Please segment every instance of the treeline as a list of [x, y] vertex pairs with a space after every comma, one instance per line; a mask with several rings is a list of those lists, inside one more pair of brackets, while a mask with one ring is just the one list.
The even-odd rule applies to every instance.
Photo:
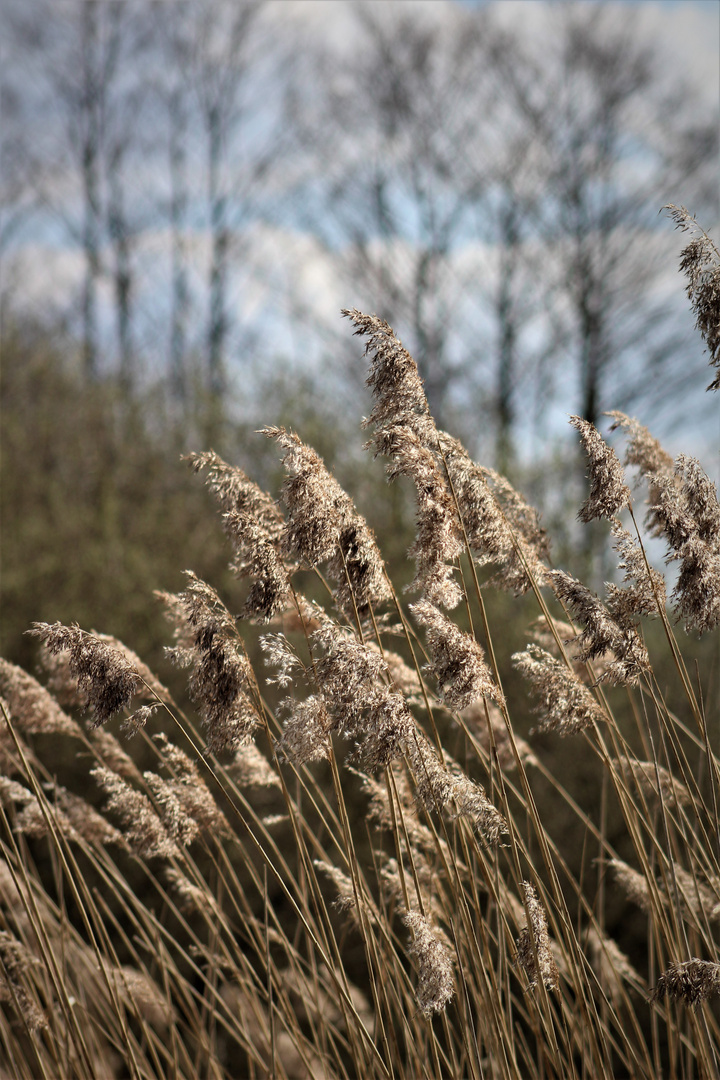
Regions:
[[353, 393], [362, 375], [336, 314], [341, 305], [375, 311], [391, 323], [416, 357], [438, 422], [463, 433], [502, 468], [512, 468], [518, 435], [533, 424], [546, 434], [558, 406], [595, 421], [607, 406], [657, 412], [686, 390], [688, 369], [703, 362], [676, 289], [666, 290], [673, 231], [656, 213], [667, 202], [685, 202], [705, 221], [716, 218], [717, 111], [672, 65], [638, 12], [603, 4], [531, 5], [522, 26], [509, 24], [504, 5], [239, 3], [222, 0], [177, 4], [86, 2], [10, 2], [4, 4], [2, 175], [3, 310], [62, 326], [77, 342], [87, 383], [110, 372], [126, 387], [162, 378], [178, 414], [198, 425], [198, 439], [220, 445], [228, 422], [250, 417], [262, 388], [261, 373], [280, 364], [310, 372], [328, 399]]
[[[75, 622], [129, 642], [172, 683], [178, 680], [163, 654], [172, 637], [160, 604], [153, 603], [154, 591], [181, 589], [187, 567], [218, 584], [241, 610], [242, 599], [235, 576], [229, 570], [231, 553], [215, 504], [184, 459], [187, 449], [204, 449], [196, 433], [201, 420], [189, 427], [177, 416], [167, 386], [160, 381], [140, 392], [107, 375], [88, 382], [80, 353], [73, 341], [28, 323], [13, 326], [5, 324], [0, 393], [4, 418], [0, 430], [0, 520], [2, 524], [2, 573], [0, 577], [0, 656], [33, 669], [36, 647], [26, 632], [34, 620]], [[253, 472], [268, 490], [278, 491], [282, 472], [277, 451], [257, 429], [262, 423], [283, 423], [306, 432], [344, 483], [356, 486], [359, 499], [379, 534], [387, 538], [389, 556], [402, 557], [412, 538], [412, 510], [407, 491], [386, 485], [381, 465], [372, 469], [344, 450], [346, 441], [358, 442], [358, 415], [349, 431], [347, 420], [314, 399], [309, 388], [301, 381], [291, 388], [276, 387], [265, 413], [252, 424], [227, 425], [226, 457]]]

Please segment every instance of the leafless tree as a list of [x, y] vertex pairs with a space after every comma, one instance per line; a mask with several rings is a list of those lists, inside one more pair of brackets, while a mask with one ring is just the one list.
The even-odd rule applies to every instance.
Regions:
[[[135, 296], [134, 250], [141, 230], [146, 223], [140, 203], [130, 179], [131, 167], [144, 157], [148, 140], [142, 138], [145, 128], [143, 115], [147, 96], [147, 82], [141, 77], [144, 56], [150, 43], [149, 25], [146, 9], [127, 9], [122, 29], [125, 58], [132, 55], [132, 61], [122, 73], [122, 84], [109, 94], [106, 106], [106, 130], [103, 160], [106, 183], [106, 211], [107, 233], [112, 261], [110, 271], [113, 283], [120, 379], [126, 387], [131, 387], [136, 378], [135, 361], [136, 348], [133, 339], [133, 308]], [[128, 206], [136, 203], [134, 211]]]
[[[417, 357], [433, 408], [441, 421], [459, 408], [493, 429], [498, 463], [508, 466], [512, 459], [512, 432], [520, 400], [547, 404], [561, 383], [579, 396], [574, 410], [595, 421], [611, 399], [635, 408], [662, 376], [666, 390], [682, 366], [676, 311], [656, 289], [666, 267], [659, 258], [665, 245], [656, 211], [672, 197], [680, 144], [693, 151], [693, 168], [714, 157], [710, 127], [691, 91], [668, 79], [652, 39], [634, 29], [631, 17], [591, 3], [544, 9], [545, 26], [538, 37], [505, 29], [490, 10], [455, 9], [435, 25], [426, 9], [356, 5], [357, 45], [338, 61], [314, 59], [325, 80], [313, 82], [297, 113], [306, 120], [306, 141], [318, 149], [324, 180], [307, 185], [309, 206], [316, 195], [320, 228], [363, 302], [391, 321]], [[691, 132], [686, 123], [694, 108], [698, 116]]]
[[40, 202], [52, 211], [82, 251], [84, 264], [80, 303], [82, 357], [87, 379], [95, 379], [99, 372], [100, 338], [99, 290], [106, 274], [113, 284], [121, 377], [128, 382], [132, 376], [132, 245], [137, 228], [129, 218], [126, 193], [126, 167], [139, 125], [139, 76], [138, 21], [142, 19], [144, 5], [107, 3], [100, 0], [55, 5], [41, 0], [30, 8], [14, 4], [9, 25], [15, 47], [22, 51], [26, 65], [26, 78], [36, 78], [43, 99], [35, 102], [34, 126], [25, 141], [26, 152], [34, 164], [33, 187]]
[[7, 36], [0, 44], [0, 335], [5, 325], [5, 314], [13, 294], [13, 276], [9, 271], [12, 248], [37, 207], [37, 194], [31, 182], [32, 162], [23, 133], [27, 126], [27, 104], [17, 84], [18, 73], [15, 69], [10, 40]]
[[314, 228], [322, 232], [330, 249], [343, 249], [345, 280], [355, 299], [392, 322], [414, 352], [425, 381], [429, 399], [441, 423], [452, 407], [453, 386], [470, 374], [477, 357], [458, 353], [458, 324], [474, 316], [465, 296], [448, 288], [460, 248], [477, 233], [472, 216], [485, 180], [485, 163], [476, 157], [478, 127], [483, 121], [483, 90], [474, 67], [478, 29], [471, 18], [463, 20], [464, 33], [455, 33], [454, 23], [435, 23], [398, 4], [383, 10], [357, 4], [357, 46], [340, 61], [309, 55], [314, 70], [324, 72], [324, 80], [303, 79], [309, 92], [297, 107], [297, 122], [309, 147], [317, 154], [322, 165], [310, 184], [309, 207], [316, 200]]
[[[595, 424], [608, 403], [608, 388], [622, 370], [623, 386], [612, 386], [613, 401], [624, 395], [623, 407], [637, 404], [661, 373], [666, 391], [684, 364], [671, 366], [683, 351], [673, 327], [677, 313], [655, 289], [665, 267], [659, 257], [658, 209], [671, 198], [678, 171], [672, 167], [682, 140], [683, 121], [699, 107], [686, 87], [669, 84], [653, 42], [644, 40], [631, 13], [624, 11], [621, 24], [616, 13], [603, 5], [563, 5], [552, 11], [546, 39], [539, 50], [496, 48], [492, 56], [496, 68], [530, 134], [543, 149], [548, 166], [540, 234], [561, 302], [568, 312], [566, 340], [579, 386], [579, 413]], [[685, 165], [690, 173], [706, 164], [711, 145], [695, 139]]]
[[209, 235], [208, 308], [205, 348], [205, 389], [208, 405], [208, 437], [216, 438], [216, 430], [222, 419], [222, 402], [227, 380], [227, 355], [231, 324], [229, 297], [232, 264], [242, 257], [243, 228], [261, 212], [261, 181], [278, 156], [277, 132], [270, 117], [264, 117], [269, 46], [258, 18], [263, 6], [261, 0], [240, 3], [217, 0], [213, 3], [200, 3], [189, 9], [184, 38], [188, 44], [188, 74], [195, 99], [205, 146], [205, 170], [207, 225]]
[[170, 233], [170, 311], [167, 328], [169, 384], [171, 397], [184, 411], [189, 403], [188, 341], [192, 298], [190, 282], [188, 231], [188, 214], [191, 194], [189, 168], [190, 149], [193, 130], [192, 90], [188, 74], [190, 48], [187, 21], [181, 18], [169, 19], [163, 8], [155, 8], [154, 39], [159, 60], [151, 82], [151, 99], [154, 105], [153, 126], [156, 135], [162, 133], [159, 141], [163, 160], [159, 164], [167, 169], [168, 190], [161, 193], [158, 209], [160, 217], [168, 222]]
[[176, 85], [168, 100], [169, 140], [169, 168], [171, 187], [170, 218], [172, 241], [172, 306], [170, 330], [170, 381], [174, 396], [184, 404], [187, 398], [187, 377], [185, 367], [188, 309], [190, 299], [187, 264], [187, 248], [184, 229], [186, 223], [188, 196], [186, 169], [187, 150], [186, 145], [188, 126], [186, 102], [182, 87]]
[[77, 50], [78, 66], [64, 60], [62, 69], [56, 69], [53, 80], [66, 109], [66, 120], [70, 143], [79, 165], [83, 196], [82, 244], [85, 257], [85, 274], [82, 301], [84, 367], [88, 378], [96, 377], [98, 361], [98, 329], [97, 292], [102, 270], [101, 257], [102, 241], [101, 160], [104, 123], [109, 87], [116, 74], [120, 50], [119, 22], [121, 9], [119, 5], [109, 10], [109, 20], [97, 0], [90, 0], [78, 8], [79, 22], [79, 38], [73, 44]]

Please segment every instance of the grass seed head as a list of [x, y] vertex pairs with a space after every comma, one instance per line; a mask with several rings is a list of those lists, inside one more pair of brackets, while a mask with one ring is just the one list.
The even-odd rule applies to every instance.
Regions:
[[589, 460], [590, 495], [579, 512], [578, 517], [586, 523], [598, 518], [613, 518], [622, 507], [628, 504], [630, 496], [630, 488], [626, 485], [622, 467], [613, 449], [606, 444], [594, 425], [578, 416], [571, 416], [570, 422], [579, 432]]
[[661, 975], [651, 994], [651, 1001], [659, 1001], [666, 997], [676, 1001], [683, 1001], [695, 1011], [702, 1002], [720, 994], [720, 963], [704, 961], [694, 957], [690, 961], [672, 963]]
[[403, 922], [411, 931], [413, 938], [412, 942], [408, 947], [408, 952], [417, 958], [418, 966], [418, 982], [416, 988], [416, 999], [421, 1012], [428, 1019], [434, 1014], [445, 1010], [455, 993], [454, 969], [452, 953], [444, 936], [419, 911], [407, 911], [403, 918]]
[[545, 911], [534, 886], [530, 882], [524, 881], [520, 883], [525, 897], [525, 902], [530, 924], [522, 930], [517, 941], [517, 961], [523, 968], [529, 981], [529, 988], [535, 988], [541, 979], [547, 989], [555, 991], [559, 990], [559, 972], [553, 955]]

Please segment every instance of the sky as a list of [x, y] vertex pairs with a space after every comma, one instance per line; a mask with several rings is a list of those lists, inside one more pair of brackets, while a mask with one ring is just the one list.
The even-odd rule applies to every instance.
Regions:
[[[659, 31], [669, 50], [683, 58], [689, 80], [695, 83], [715, 102], [720, 98], [720, 0], [604, 0], [606, 7], [634, 8], [647, 28]], [[540, 11], [547, 6], [546, 0], [454, 0], [462, 5], [472, 7], [483, 6], [488, 3], [504, 14], [509, 24], [515, 21], [527, 22], [533, 7]], [[437, 0], [419, 0], [420, 3], [434, 4]], [[576, 4], [582, 4], [587, 0], [572, 0]]]

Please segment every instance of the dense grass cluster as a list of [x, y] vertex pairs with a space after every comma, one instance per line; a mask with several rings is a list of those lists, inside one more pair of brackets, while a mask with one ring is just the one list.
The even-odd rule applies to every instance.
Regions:
[[[353, 310], [345, 313], [366, 343], [375, 406], [364, 425], [391, 478], [406, 477], [416, 491], [415, 575], [406, 596], [397, 594], [371, 529], [314, 450], [285, 428], [264, 429], [282, 450], [286, 478], [278, 501], [212, 451], [189, 458], [219, 502], [240, 593], [231, 600], [189, 571], [184, 591], [160, 596], [175, 634], [169, 657], [187, 671], [190, 708], [184, 709], [135, 654], [111, 637], [60, 624], [36, 623], [42, 678], [1, 660], [0, 1074], [16, 1077], [490, 1077], [716, 1077], [720, 1071], [720, 1019], [712, 1001], [720, 994], [720, 847], [717, 671], [690, 670], [678, 633], [712, 633], [720, 621], [720, 510], [716, 490], [695, 459], [671, 459], [638, 420], [612, 413], [625, 442], [625, 465], [593, 426], [573, 416], [588, 462], [589, 490], [580, 521], [605, 520], [620, 572], [601, 597], [554, 563], [539, 517], [501, 475], [478, 464], [432, 420], [416, 365], [386, 323]], [[524, 647], [504, 672], [497, 659], [503, 626], [490, 625], [488, 597], [499, 588], [535, 606]], [[546, 751], [561, 740], [599, 773], [601, 797], [589, 812]], [[702, 293], [701, 328], [718, 326], [716, 253], [703, 233], [705, 270], [694, 269], [693, 296]], [[630, 958], [613, 935], [618, 910], [639, 915], [643, 932]], [[676, 573], [671, 589], [647, 557], [647, 537], [662, 537]], [[58, 764], [71, 746], [85, 783], [71, 791], [58, 781]], [[635, 513], [641, 496], [649, 502], [643, 527]], [[572, 818], [575, 832], [553, 827]]]

